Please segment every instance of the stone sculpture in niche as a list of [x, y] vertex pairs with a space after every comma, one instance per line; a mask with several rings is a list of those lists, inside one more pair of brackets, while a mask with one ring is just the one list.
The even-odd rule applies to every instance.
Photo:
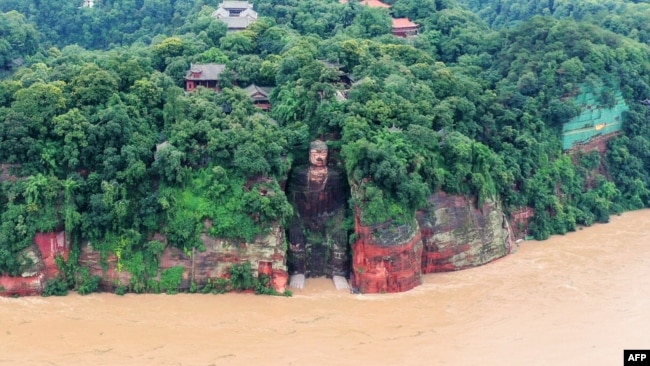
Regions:
[[288, 265], [291, 276], [290, 287], [303, 288], [305, 277], [315, 277], [326, 276], [334, 279], [337, 288], [347, 288], [347, 277], [349, 273], [349, 261], [347, 239], [348, 235], [344, 226], [347, 185], [337, 167], [328, 166], [328, 147], [324, 141], [317, 140], [310, 143], [309, 166], [296, 169], [292, 175], [288, 187], [288, 196], [295, 210], [295, 216], [289, 228], [289, 242]]

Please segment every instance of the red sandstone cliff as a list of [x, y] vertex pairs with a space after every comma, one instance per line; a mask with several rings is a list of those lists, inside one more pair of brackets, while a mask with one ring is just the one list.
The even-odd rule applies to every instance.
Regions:
[[422, 231], [423, 248], [422, 257], [422, 273], [429, 273], [458, 270], [481, 265], [502, 257], [510, 253], [514, 245], [514, 234], [510, 227], [505, 215], [497, 203], [488, 200], [477, 208], [476, 200], [459, 195], [449, 195], [443, 192], [439, 192], [429, 197], [429, 203], [433, 206], [433, 211], [421, 211], [416, 214]]
[[445, 271], [451, 271], [481, 265], [506, 255], [511, 252], [515, 243], [514, 233], [499, 205], [489, 201], [477, 208], [475, 200], [463, 196], [447, 194], [440, 192], [428, 197], [432, 210], [418, 212], [416, 221], [413, 225], [391, 226], [390, 222], [370, 227], [362, 226], [357, 213], [355, 220], [355, 230], [358, 240], [353, 244], [352, 283], [361, 293], [399, 292], [409, 290], [421, 284], [421, 274]]
[[[188, 290], [192, 282], [199, 286], [207, 283], [208, 279], [227, 278], [231, 265], [246, 262], [251, 263], [255, 276], [262, 274], [269, 276], [271, 284], [276, 291], [285, 292], [288, 278], [285, 262], [286, 248], [284, 248], [284, 233], [282, 227], [275, 225], [267, 235], [258, 237], [251, 243], [239, 242], [210, 237], [204, 233], [201, 238], [205, 247], [205, 251], [194, 250], [187, 253], [180, 249], [167, 245], [159, 260], [159, 272], [173, 267], [180, 266], [184, 268], [182, 281], [179, 290]], [[80, 265], [89, 269], [92, 275], [100, 276], [100, 287], [104, 289], [114, 289], [117, 284], [128, 285], [131, 275], [124, 269], [118, 271], [116, 255], [109, 255], [106, 259], [106, 270], [102, 269], [100, 253], [87, 244], [82, 249], [79, 261]], [[166, 243], [166, 238], [158, 233], [153, 239]]]
[[195, 250], [188, 255], [177, 248], [167, 247], [161, 258], [160, 268], [164, 270], [179, 265], [185, 267], [183, 286], [189, 287], [190, 281], [199, 284], [204, 284], [210, 279], [227, 277], [231, 266], [238, 263], [250, 262], [255, 276], [262, 274], [270, 277], [272, 285], [277, 292], [284, 292], [286, 288], [288, 277], [285, 258], [286, 250], [284, 243], [284, 229], [276, 224], [267, 235], [257, 237], [250, 243], [214, 238], [204, 234], [201, 238], [206, 250], [202, 251]]
[[530, 222], [534, 215], [534, 210], [530, 207], [521, 207], [511, 213], [510, 217], [510, 221], [511, 227], [513, 231], [515, 240], [525, 239], [529, 234], [528, 230]]
[[[409, 225], [394, 225], [390, 222], [370, 227], [361, 225], [358, 212], [355, 219], [356, 241], [353, 245], [352, 274], [352, 285], [364, 293], [400, 292], [411, 289], [421, 284], [421, 273], [455, 270], [484, 264], [509, 253], [513, 245], [514, 235], [499, 206], [493, 202], [486, 202], [479, 208], [474, 201], [462, 196], [447, 195], [441, 192], [429, 197], [433, 210], [418, 212], [416, 221]], [[229, 268], [236, 263], [251, 262], [255, 275], [264, 274], [270, 277], [274, 288], [280, 292], [285, 292], [288, 276], [286, 268], [284, 230], [276, 225], [267, 235], [258, 237], [251, 243], [238, 242], [202, 236], [202, 240], [206, 250], [186, 253], [174, 247], [166, 247], [160, 259], [160, 271], [177, 266], [185, 268], [181, 289], [187, 289], [192, 281], [199, 285], [206, 283], [208, 279], [227, 277]], [[58, 272], [55, 262], [56, 255], [62, 255], [67, 258], [68, 250], [63, 233], [48, 233], [35, 236], [35, 248], [28, 250], [27, 256], [33, 259], [34, 264], [19, 277], [0, 276], [0, 284], [4, 289], [0, 295], [31, 295], [40, 294], [47, 279], [55, 277]], [[118, 272], [116, 255], [108, 255], [103, 269], [99, 252], [87, 245], [82, 248], [79, 264], [89, 269], [91, 274], [100, 276], [102, 288], [114, 288], [116, 284], [129, 284], [131, 275], [123, 269]], [[527, 219], [529, 215], [514, 215], [514, 221]], [[159, 235], [153, 239], [166, 243], [164, 236]]]
[[[355, 218], [355, 231], [358, 238], [352, 247], [353, 254], [352, 263], [353, 273], [351, 277], [352, 286], [356, 288], [363, 293], [386, 293], [407, 291], [421, 284], [421, 270], [420, 265], [422, 249], [421, 234], [416, 222], [411, 225], [403, 225], [391, 228], [391, 222], [371, 227], [361, 225], [358, 213]], [[383, 234], [390, 233], [389, 237]]]
[[88, 269], [91, 276], [99, 276], [100, 278], [99, 286], [101, 290], [111, 291], [114, 290], [117, 285], [125, 285], [129, 284], [131, 276], [126, 270], [118, 270], [118, 259], [113, 253], [109, 254], [103, 261], [100, 251], [93, 248], [92, 244], [89, 243], [81, 247], [78, 263], [80, 266]]
[[34, 238], [34, 245], [23, 251], [23, 255], [28, 258], [30, 263], [24, 266], [22, 276], [0, 276], [0, 296], [17, 296], [40, 295], [44, 288], [46, 281], [57, 276], [59, 271], [56, 265], [56, 257], [61, 256], [67, 260], [69, 253], [69, 247], [67, 244], [64, 232], [52, 232], [48, 233], [37, 233]]

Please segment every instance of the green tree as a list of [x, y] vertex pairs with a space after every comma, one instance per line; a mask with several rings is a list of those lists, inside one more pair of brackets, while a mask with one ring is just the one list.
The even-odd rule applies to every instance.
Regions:
[[0, 12], [0, 70], [7, 70], [13, 67], [22, 65], [24, 62], [23, 58], [35, 54], [39, 46], [39, 35], [35, 28], [30, 24], [28, 24], [24, 16], [16, 11], [10, 11], [6, 13]]

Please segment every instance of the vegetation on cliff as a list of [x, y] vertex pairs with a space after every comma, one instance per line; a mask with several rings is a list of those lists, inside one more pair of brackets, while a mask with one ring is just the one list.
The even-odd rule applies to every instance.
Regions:
[[[161, 255], [149, 247], [153, 233], [163, 232], [171, 244], [184, 250], [201, 249], [200, 233], [207, 231], [214, 236], [249, 241], [276, 223], [284, 223], [294, 214], [282, 188], [293, 164], [302, 163], [310, 141], [317, 137], [333, 139], [330, 146], [339, 153], [353, 192], [350, 204], [359, 210], [364, 224], [411, 221], [430, 195], [439, 190], [502, 200], [507, 211], [529, 206], [536, 212], [529, 231], [538, 239], [608, 219], [610, 213], [650, 206], [650, 131], [645, 100], [650, 99], [650, 64], [645, 5], [630, 1], [466, 2], [475, 13], [451, 0], [392, 0], [390, 10], [320, 0], [252, 1], [261, 17], [244, 31], [227, 33], [225, 24], [210, 17], [219, 1], [162, 0], [102, 1], [92, 8], [80, 8], [81, 1], [5, 0], [0, 7], [0, 160], [17, 179], [3, 179], [0, 191], [0, 274], [19, 275], [22, 252], [35, 232], [64, 228], [76, 248], [89, 241], [105, 254], [116, 253], [135, 277]], [[581, 112], [571, 100], [581, 84], [600, 85], [611, 92], [620, 90], [630, 110], [623, 115], [623, 134], [611, 140], [606, 154], [566, 154], [561, 145], [562, 124]], [[185, 94], [182, 79], [192, 63], [226, 63], [221, 93], [201, 89]], [[269, 114], [258, 111], [240, 87], [252, 84], [274, 86]], [[420, 35], [405, 40], [391, 35], [390, 16], [409, 18], [420, 25]], [[604, 106], [611, 97], [606, 93], [600, 97]]]

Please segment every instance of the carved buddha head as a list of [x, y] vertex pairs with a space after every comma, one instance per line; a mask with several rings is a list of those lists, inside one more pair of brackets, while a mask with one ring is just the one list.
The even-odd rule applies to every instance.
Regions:
[[324, 141], [318, 140], [314, 140], [316, 141], [311, 142], [310, 146], [309, 157], [310, 165], [314, 167], [326, 167], [327, 165], [328, 149], [327, 145]]

